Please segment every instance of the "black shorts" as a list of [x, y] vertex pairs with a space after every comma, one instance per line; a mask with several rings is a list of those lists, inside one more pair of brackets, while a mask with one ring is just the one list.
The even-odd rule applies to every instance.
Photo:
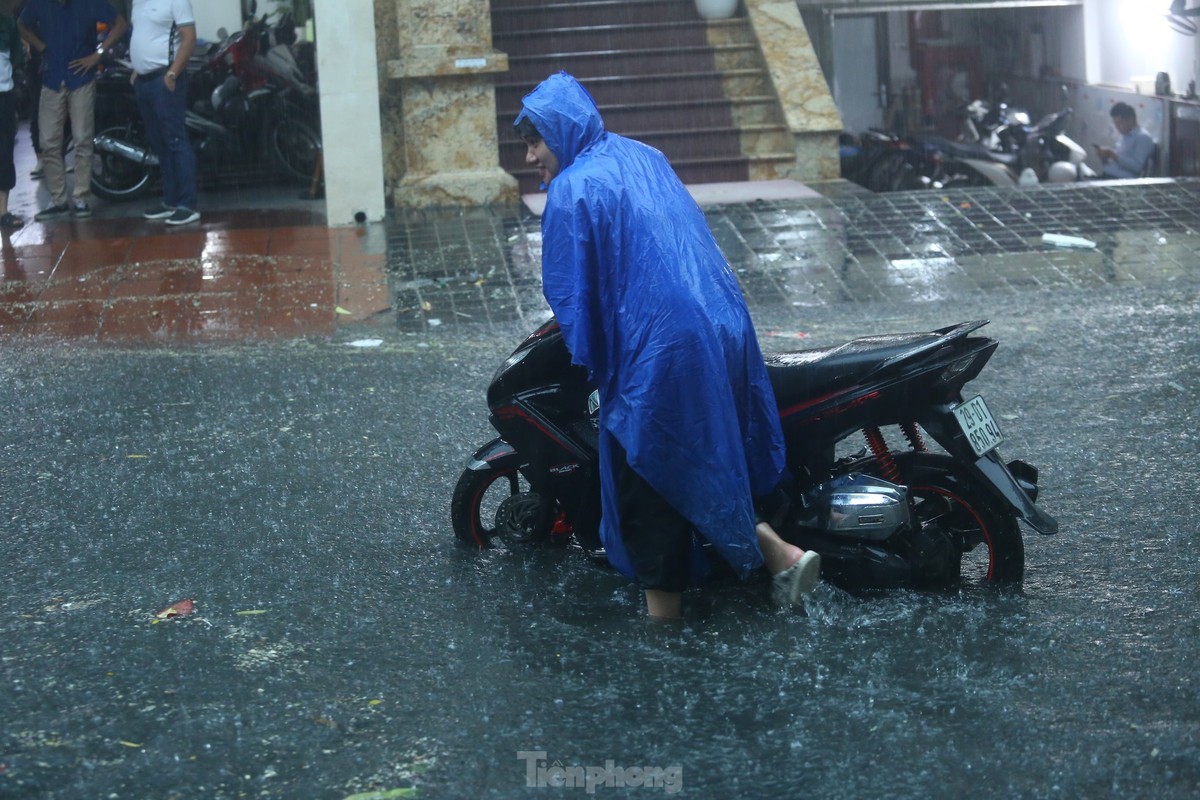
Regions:
[[620, 535], [629, 555], [641, 588], [675, 592], [683, 592], [690, 584], [690, 566], [693, 525], [627, 464], [624, 449], [614, 442], [612, 455], [617, 469], [617, 502], [621, 520]]

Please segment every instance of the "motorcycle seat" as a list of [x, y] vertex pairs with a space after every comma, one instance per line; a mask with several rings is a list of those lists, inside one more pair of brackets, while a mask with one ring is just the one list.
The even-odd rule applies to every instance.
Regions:
[[770, 354], [765, 356], [768, 375], [773, 387], [777, 403], [782, 408], [817, 398], [852, 385], [873, 371], [891, 361], [899, 360], [926, 350], [932, 345], [944, 342], [945, 337], [936, 332], [867, 336], [836, 346]]
[[1009, 166], [1016, 166], [1019, 161], [1019, 155], [1000, 152], [990, 149], [985, 145], [974, 143], [950, 142], [943, 149], [945, 154], [955, 158], [991, 161]]

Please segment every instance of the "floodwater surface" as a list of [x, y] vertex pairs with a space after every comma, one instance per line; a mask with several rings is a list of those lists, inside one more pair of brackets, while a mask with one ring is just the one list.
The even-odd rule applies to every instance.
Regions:
[[[450, 492], [472, 449], [490, 438], [483, 393], [492, 372], [523, 331], [498, 328], [387, 335], [378, 349], [351, 348], [343, 340], [167, 351], [74, 349], [54, 343], [28, 343], [0, 350], [0, 525], [4, 578], [0, 593], [0, 796], [28, 798], [346, 798], [356, 793], [412, 788], [416, 797], [1057, 797], [1186, 798], [1200, 790], [1196, 547], [1191, 482], [1200, 446], [1194, 427], [1200, 349], [1193, 287], [1061, 293], [1005, 303], [811, 309], [799, 320], [786, 308], [756, 310], [765, 347], [834, 344], [856, 334], [927, 329], [988, 315], [1001, 348], [975, 384], [1006, 429], [1005, 457], [1027, 459], [1042, 469], [1043, 504], [1063, 525], [1056, 538], [1026, 533], [1027, 580], [1021, 592], [961, 591], [856, 597], [822, 586], [801, 615], [770, 606], [762, 580], [689, 594], [686, 620], [676, 626], [646, 620], [637, 591], [609, 570], [564, 550], [474, 552], [453, 545], [448, 510]], [[163, 620], [154, 615], [188, 597], [195, 613]]]

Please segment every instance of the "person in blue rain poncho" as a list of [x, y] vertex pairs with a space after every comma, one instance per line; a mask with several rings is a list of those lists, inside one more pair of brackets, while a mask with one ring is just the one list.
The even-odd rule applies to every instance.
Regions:
[[742, 578], [764, 565], [774, 576], [775, 597], [791, 604], [813, 589], [819, 577], [819, 556], [783, 541], [767, 523], [757, 523], [753, 498], [776, 489], [784, 474], [784, 445], [775, 402], [749, 314], [735, 277], [697, 206], [660, 151], [606, 130], [594, 99], [574, 77], [560, 71], [528, 93], [514, 127], [528, 146], [526, 162], [536, 166], [548, 194], [542, 221], [543, 292], [557, 318], [574, 362], [586, 367], [600, 397], [601, 535], [611, 564], [644, 588], [648, 613], [653, 617], [679, 618], [683, 591], [702, 577], [704, 569], [698, 540], [708, 541]]

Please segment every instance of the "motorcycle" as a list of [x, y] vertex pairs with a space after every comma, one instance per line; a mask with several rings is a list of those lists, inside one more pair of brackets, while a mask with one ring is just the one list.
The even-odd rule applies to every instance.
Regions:
[[1095, 173], [1085, 162], [1088, 152], [1063, 132], [1074, 110], [1068, 105], [1031, 125], [1028, 112], [999, 103], [995, 110], [980, 100], [967, 106], [964, 129], [967, 141], [957, 142], [942, 139], [926, 141], [942, 151], [946, 177], [944, 185], [949, 188], [957, 186], [1015, 186], [1035, 182], [1060, 183], [1095, 177]]
[[[189, 93], [185, 124], [197, 158], [198, 173], [225, 176], [262, 175], [262, 166], [295, 182], [311, 182], [322, 154], [317, 91], [300, 68], [290, 48], [296, 36], [290, 16], [286, 14], [272, 27], [265, 16], [188, 62]], [[92, 192], [108, 201], [125, 201], [140, 196], [152, 185], [159, 161], [151, 150], [130, 80], [132, 65], [126, 60], [110, 61], [97, 81], [95, 153], [92, 174]]]
[[[1024, 543], [1018, 521], [1044, 534], [1056, 534], [1059, 523], [1038, 507], [1038, 469], [1020, 460], [1004, 462], [997, 451], [1004, 437], [982, 396], [962, 393], [998, 348], [998, 341], [972, 334], [987, 323], [979, 320], [926, 332], [861, 337], [838, 347], [787, 352], [765, 356], [785, 438], [789, 477], [771, 499], [762, 499], [761, 512], [787, 541], [822, 554], [823, 578], [850, 591], [953, 586], [962, 582], [1019, 583], [1024, 575]], [[599, 535], [599, 400], [583, 369], [573, 364], [556, 321], [550, 320], [525, 339], [498, 369], [488, 388], [489, 421], [500, 435], [473, 452], [455, 487], [451, 501], [451, 521], [457, 541], [475, 548], [553, 543], [570, 544], [598, 558], [604, 557]], [[857, 435], [865, 437], [866, 447], [847, 453]], [[906, 442], [904, 447], [889, 445], [884, 430]], [[922, 430], [941, 448], [939, 452], [926, 443]]]
[[838, 136], [841, 176], [876, 193], [885, 192], [941, 188], [942, 156], [938, 148], [919, 141], [904, 138], [889, 132], [873, 129], [858, 136], [845, 131]]

